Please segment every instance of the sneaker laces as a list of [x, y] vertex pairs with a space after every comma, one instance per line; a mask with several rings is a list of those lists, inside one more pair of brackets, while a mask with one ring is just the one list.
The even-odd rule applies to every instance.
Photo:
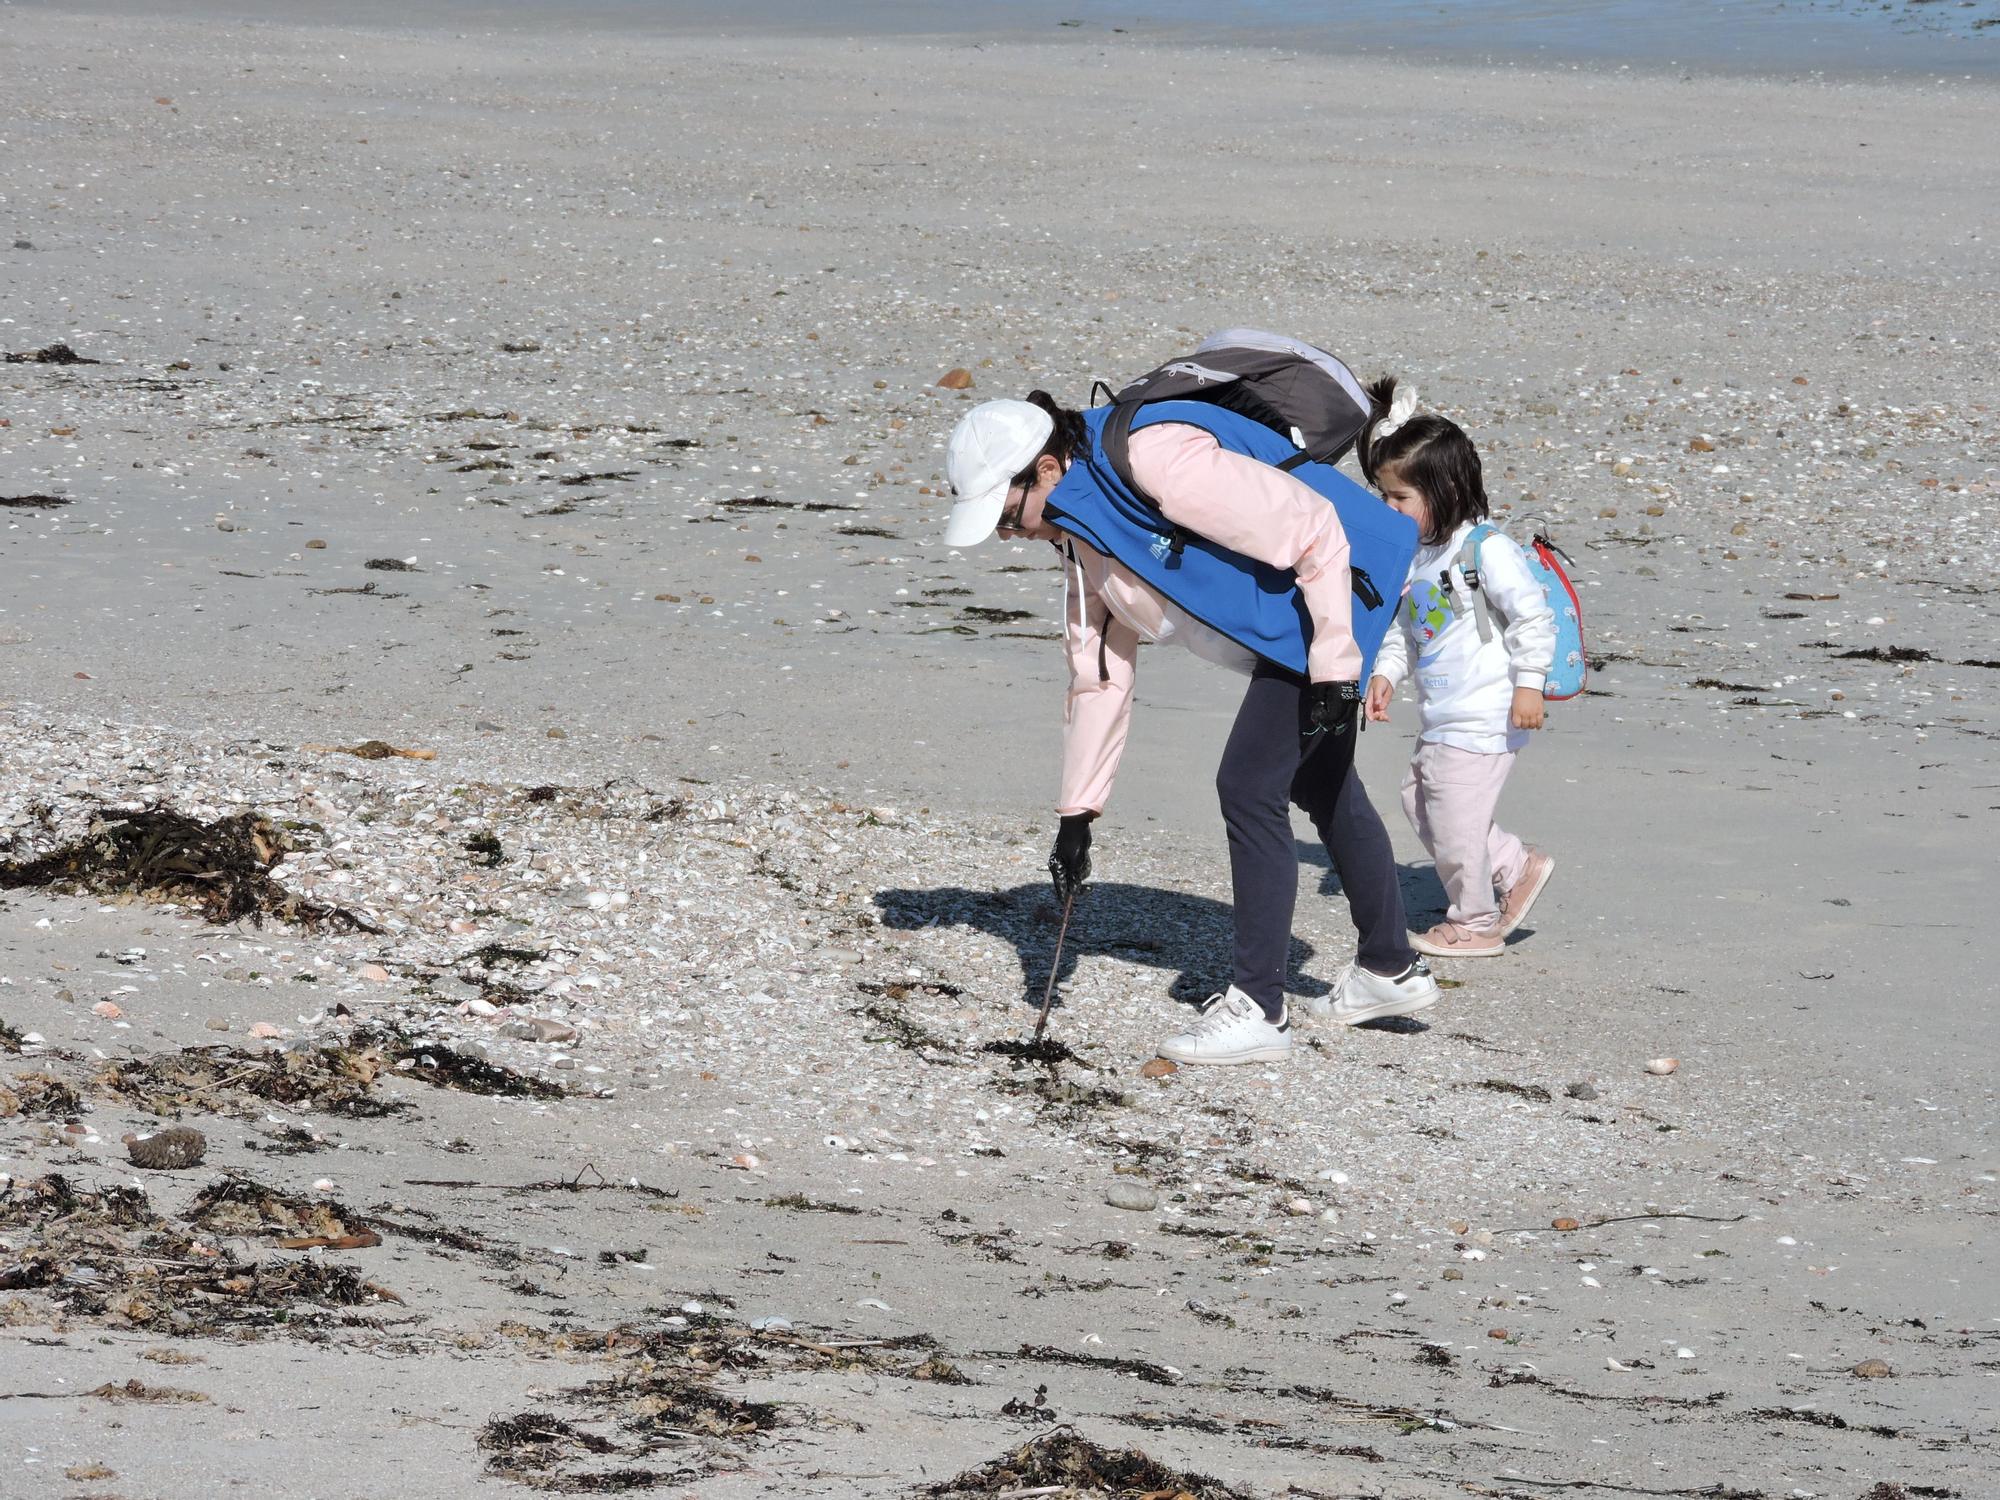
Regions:
[[[1186, 1034], [1191, 1040], [1200, 1041], [1219, 1034], [1228, 1029], [1242, 1013], [1239, 1008], [1232, 1006], [1229, 995], [1225, 991], [1212, 996]], [[1246, 998], [1245, 1004], [1261, 1017], [1261, 1008]]]

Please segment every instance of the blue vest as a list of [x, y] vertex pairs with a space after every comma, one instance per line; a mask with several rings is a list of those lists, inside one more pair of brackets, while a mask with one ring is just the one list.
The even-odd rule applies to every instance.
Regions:
[[[1192, 533], [1179, 533], [1157, 508], [1135, 496], [1120, 482], [1100, 449], [1100, 431], [1112, 408], [1104, 405], [1084, 413], [1090, 441], [1046, 500], [1045, 514], [1054, 525], [1118, 562], [1178, 608], [1267, 661], [1304, 677], [1312, 626], [1293, 572], [1259, 562]], [[1391, 623], [1417, 547], [1417, 525], [1330, 465], [1307, 462], [1289, 472], [1335, 507], [1349, 544], [1354, 583], [1352, 630], [1361, 651], [1363, 683]], [[1293, 443], [1261, 423], [1209, 402], [1165, 401], [1145, 405], [1132, 423], [1133, 431], [1160, 422], [1180, 422], [1211, 433], [1222, 447], [1275, 466], [1298, 455]]]

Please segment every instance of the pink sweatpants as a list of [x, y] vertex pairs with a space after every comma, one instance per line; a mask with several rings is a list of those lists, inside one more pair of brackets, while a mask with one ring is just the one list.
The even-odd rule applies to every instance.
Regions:
[[1492, 821], [1498, 798], [1515, 760], [1514, 752], [1478, 753], [1439, 743], [1420, 743], [1402, 787], [1404, 808], [1413, 828], [1431, 856], [1451, 903], [1446, 920], [1474, 931], [1495, 931], [1501, 920], [1494, 888], [1509, 889], [1522, 873], [1527, 853], [1521, 840]]

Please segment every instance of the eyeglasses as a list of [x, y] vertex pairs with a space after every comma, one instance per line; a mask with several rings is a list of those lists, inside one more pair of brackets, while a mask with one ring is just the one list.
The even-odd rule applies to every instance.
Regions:
[[996, 525], [996, 531], [1011, 532], [1023, 530], [1023, 515], [1029, 491], [1034, 483], [1032, 479], [1018, 482], [1010, 486], [1003, 501], [1003, 511]]

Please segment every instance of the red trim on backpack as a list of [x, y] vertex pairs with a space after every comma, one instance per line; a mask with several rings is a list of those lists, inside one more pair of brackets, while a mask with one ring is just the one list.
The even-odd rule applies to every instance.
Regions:
[[1559, 695], [1544, 693], [1547, 700], [1553, 702], [1566, 701], [1582, 694], [1587, 683], [1589, 671], [1587, 649], [1583, 632], [1581, 603], [1549, 540], [1540, 534], [1532, 540], [1538, 559], [1559, 578], [1576, 613], [1579, 654], [1583, 657], [1584, 673], [1575, 692]]

